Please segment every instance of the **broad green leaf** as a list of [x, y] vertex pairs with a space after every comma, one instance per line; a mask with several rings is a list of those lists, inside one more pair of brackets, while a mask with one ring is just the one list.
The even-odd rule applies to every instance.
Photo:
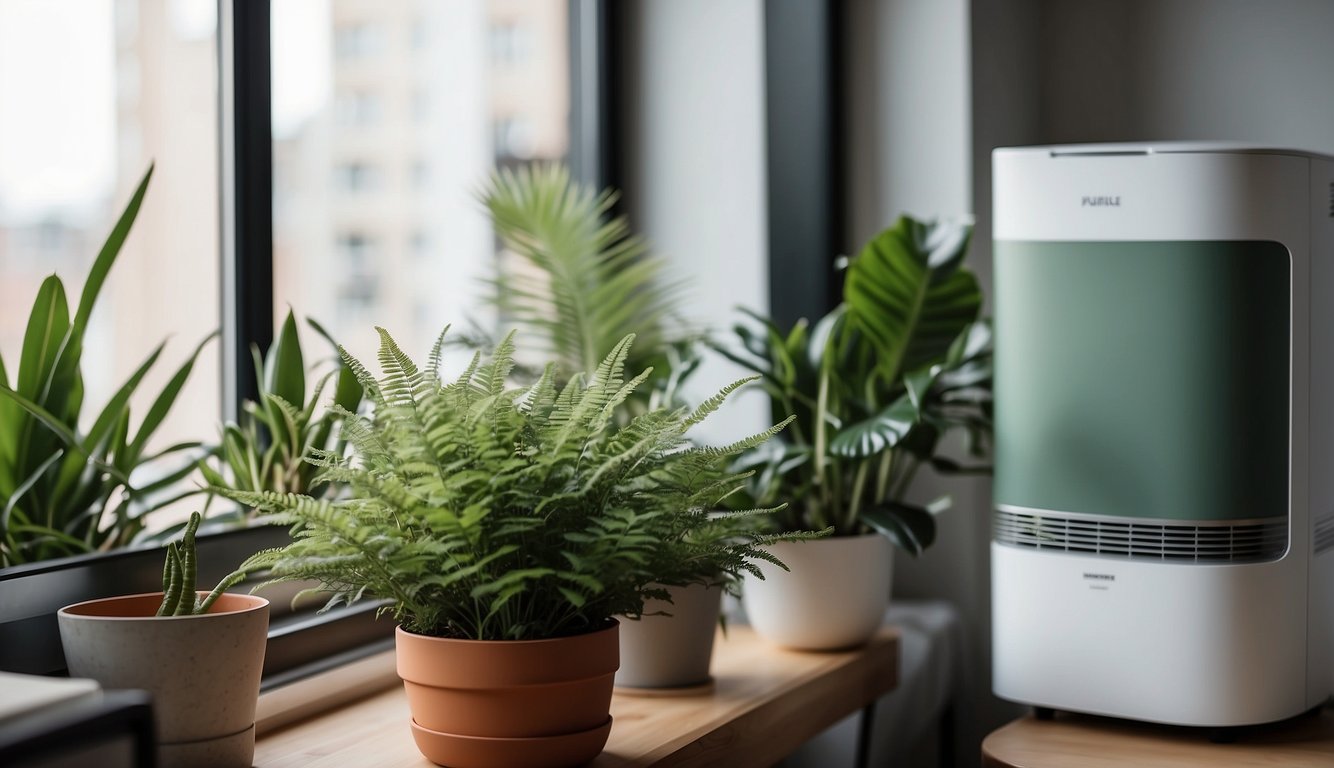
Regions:
[[899, 502], [889, 501], [862, 512], [861, 520], [880, 533], [886, 536], [901, 549], [915, 556], [920, 554], [934, 542], [936, 530], [935, 520], [931, 512], [924, 508]]
[[961, 330], [976, 319], [981, 306], [981, 293], [974, 275], [957, 269], [968, 241], [967, 226], [956, 222], [921, 223], [904, 216], [897, 223], [872, 239], [849, 265], [844, 293], [851, 323], [876, 350], [876, 366], [886, 381], [895, 381], [905, 371], [931, 364], [947, 352]]
[[912, 431], [921, 413], [911, 397], [906, 393], [883, 410], [869, 418], [842, 429], [830, 442], [829, 451], [835, 455], [850, 458], [866, 458], [875, 456], [898, 445]]

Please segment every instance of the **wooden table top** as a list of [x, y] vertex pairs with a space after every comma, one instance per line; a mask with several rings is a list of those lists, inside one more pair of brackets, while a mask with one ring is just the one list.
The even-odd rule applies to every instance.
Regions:
[[1161, 725], [1058, 712], [1054, 720], [1042, 722], [1028, 715], [994, 731], [983, 741], [983, 768], [1151, 768], [1252, 768], [1329, 768], [1334, 765], [1334, 710], [1326, 709], [1315, 715], [1307, 715], [1279, 723], [1238, 729], [1234, 743], [1216, 744], [1208, 741], [1208, 730]]
[[[756, 637], [748, 627], [733, 626], [715, 642], [712, 670], [715, 682], [711, 689], [689, 695], [634, 695], [616, 692], [610, 709], [614, 721], [607, 747], [590, 765], [594, 768], [623, 768], [647, 766], [726, 766], [732, 768], [771, 766], [813, 736], [893, 689], [897, 683], [900, 638], [893, 628], [882, 629], [865, 647], [845, 652], [797, 652], [775, 648]], [[385, 768], [423, 768], [432, 765], [419, 754], [411, 736], [407, 703], [401, 685], [395, 688], [263, 736], [257, 741], [254, 765], [258, 768], [381, 766]]]

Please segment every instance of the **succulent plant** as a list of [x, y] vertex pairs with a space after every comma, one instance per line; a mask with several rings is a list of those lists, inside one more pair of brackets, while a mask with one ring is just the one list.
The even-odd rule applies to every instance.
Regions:
[[222, 579], [209, 595], [201, 600], [196, 589], [197, 559], [195, 540], [196, 533], [202, 519], [199, 512], [193, 512], [185, 528], [183, 537], [180, 543], [173, 542], [168, 545], [163, 574], [163, 601], [157, 612], [156, 616], [179, 616], [205, 614], [224, 592], [244, 579], [247, 571], [237, 570]]

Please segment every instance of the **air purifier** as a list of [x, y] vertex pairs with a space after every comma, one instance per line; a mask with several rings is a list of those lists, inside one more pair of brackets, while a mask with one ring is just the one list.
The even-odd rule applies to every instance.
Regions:
[[1002, 698], [1039, 707], [1165, 723], [1222, 728], [1282, 720], [1322, 704], [1334, 688], [1334, 195], [1334, 159], [1305, 152], [1220, 144], [1169, 143], [997, 149], [993, 155], [996, 362], [995, 385], [996, 453], [992, 555], [994, 691]]

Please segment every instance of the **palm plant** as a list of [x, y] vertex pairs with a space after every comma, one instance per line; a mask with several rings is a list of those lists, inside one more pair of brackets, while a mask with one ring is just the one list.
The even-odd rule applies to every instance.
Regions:
[[[744, 382], [733, 384], [695, 409], [653, 409], [621, 422], [616, 414], [651, 372], [625, 379], [632, 337], [622, 338], [586, 381], [581, 373], [559, 387], [551, 364], [531, 387], [510, 388], [505, 381], [514, 367], [512, 333], [484, 364], [479, 355], [448, 385], [439, 379], [443, 333], [421, 371], [382, 329], [379, 361], [385, 376], [377, 382], [360, 362], [343, 354], [374, 407], [366, 417], [343, 412], [343, 431], [356, 451], [352, 457], [317, 451], [312, 458], [328, 480], [347, 484], [347, 498], [317, 499], [308, 495], [221, 491], [295, 526], [293, 544], [254, 555], [241, 570], [269, 569], [273, 580], [312, 580], [333, 594], [328, 606], [369, 597], [382, 598], [406, 630], [420, 634], [475, 639], [526, 639], [565, 636], [601, 628], [612, 615], [640, 615], [645, 597], [666, 597], [659, 584], [684, 584], [742, 572], [758, 573], [753, 560], [777, 561], [761, 547], [779, 537], [717, 526], [710, 512], [746, 479], [728, 469], [735, 457], [777, 433], [786, 422], [734, 444], [718, 448], [689, 446], [684, 435]], [[736, 517], [774, 513], [774, 508], [735, 512]]]
[[[276, 340], [262, 358], [257, 348], [252, 349], [261, 402], [245, 401], [241, 422], [224, 424], [221, 443], [197, 466], [209, 487], [246, 491], [270, 491], [324, 496], [336, 492], [332, 483], [317, 487], [315, 480], [318, 468], [306, 459], [316, 451], [340, 451], [343, 444], [337, 428], [343, 413], [356, 412], [362, 399], [362, 388], [348, 367], [340, 365], [317, 380], [307, 397], [307, 365], [301, 348], [295, 315], [289, 310]], [[321, 407], [321, 397], [332, 379], [335, 387], [330, 407]], [[317, 322], [308, 318], [309, 325], [336, 349], [337, 345]], [[210, 521], [226, 523], [241, 515], [240, 511], [211, 517]]]
[[783, 436], [746, 454], [737, 466], [758, 470], [740, 504], [763, 505], [779, 497], [792, 503], [777, 521], [784, 531], [834, 527], [837, 535], [854, 535], [873, 529], [884, 534], [902, 548], [916, 555], [934, 541], [934, 514], [947, 500], [923, 508], [904, 499], [920, 466], [927, 464], [945, 473], [987, 472], [986, 466], [962, 466], [940, 452], [943, 435], [962, 429], [973, 457], [983, 457], [991, 431], [991, 335], [989, 323], [979, 320], [981, 295], [975, 276], [961, 265], [971, 233], [971, 223], [956, 221], [921, 222], [906, 216], [871, 240], [847, 265], [843, 302], [811, 328], [804, 319], [785, 332], [768, 319], [749, 313], [754, 323], [735, 326], [739, 347], [718, 347], [721, 353], [760, 376], [776, 414], [795, 414], [796, 420]]
[[82, 358], [85, 334], [96, 300], [139, 211], [152, 174], [150, 166], [92, 264], [72, 319], [61, 278], [51, 274], [41, 285], [30, 314], [16, 374], [12, 385], [0, 358], [0, 567], [128, 545], [144, 529], [147, 514], [194, 491], [172, 491], [193, 469], [189, 460], [140, 486], [131, 481], [137, 469], [199, 447], [199, 442], [183, 442], [149, 454], [149, 442], [168, 414], [209, 337], [200, 343], [165, 385], [135, 429], [131, 429], [130, 400], [163, 351], [164, 341], [117, 390], [88, 425], [81, 424], [84, 402]]
[[666, 261], [650, 252], [642, 239], [632, 234], [624, 216], [609, 216], [619, 196], [612, 190], [601, 191], [575, 182], [564, 166], [549, 165], [497, 171], [481, 195], [499, 238], [518, 261], [499, 261], [497, 276], [487, 282], [491, 290], [488, 298], [505, 325], [516, 325], [535, 341], [534, 351], [555, 360], [561, 372], [594, 371], [605, 351], [631, 332], [638, 339], [627, 365], [633, 370], [654, 369], [632, 403], [646, 404], [654, 394], [660, 402], [675, 403], [680, 383], [699, 366], [696, 342], [700, 335], [685, 328], [678, 311], [685, 282], [668, 280]]

